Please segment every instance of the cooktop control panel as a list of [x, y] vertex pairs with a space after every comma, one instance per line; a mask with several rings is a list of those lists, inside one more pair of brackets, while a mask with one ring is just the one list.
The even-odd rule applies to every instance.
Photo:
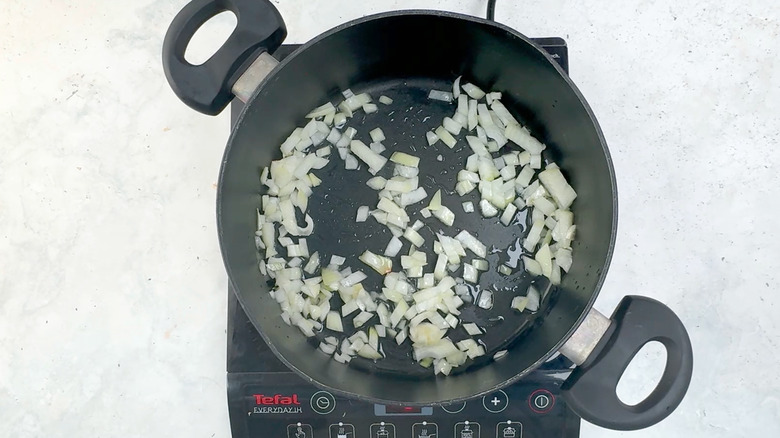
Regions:
[[229, 394], [231, 419], [245, 419], [232, 425], [234, 436], [257, 438], [277, 437], [286, 438], [525, 438], [541, 437], [552, 438], [578, 436], [579, 421], [558, 398], [560, 380], [542, 373], [505, 389], [466, 402], [441, 407], [393, 406], [369, 403], [337, 397], [330, 393], [306, 384], [297, 375], [290, 373], [251, 373], [229, 375]]

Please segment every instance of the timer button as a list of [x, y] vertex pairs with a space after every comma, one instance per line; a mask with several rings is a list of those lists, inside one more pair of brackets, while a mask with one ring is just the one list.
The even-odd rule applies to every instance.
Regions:
[[315, 412], [322, 415], [328, 414], [334, 410], [336, 402], [334, 396], [328, 392], [324, 391], [319, 391], [312, 395], [310, 402], [311, 407], [313, 410]]

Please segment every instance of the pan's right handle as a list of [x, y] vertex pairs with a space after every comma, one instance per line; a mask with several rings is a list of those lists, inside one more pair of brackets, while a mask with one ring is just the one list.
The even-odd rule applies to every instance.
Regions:
[[[277, 9], [267, 0], [193, 0], [178, 13], [172, 22], [165, 36], [163, 47], [163, 65], [166, 77], [175, 94], [187, 105], [200, 112], [211, 115], [216, 115], [224, 109], [233, 97], [231, 89], [240, 76], [244, 73], [255, 58], [264, 52], [273, 52], [280, 46], [287, 33], [285, 24]], [[186, 48], [196, 31], [208, 20], [218, 14], [230, 10], [237, 16], [236, 28], [224, 44], [211, 58], [201, 65], [194, 65], [186, 61], [184, 56]]]
[[[650, 426], [666, 418], [679, 404], [685, 396], [692, 377], [693, 357], [691, 342], [684, 325], [676, 314], [664, 304], [650, 298], [639, 296], [625, 296], [610, 319], [594, 310], [560, 351], [578, 365], [562, 387], [564, 397], [572, 410], [585, 420], [603, 427], [619, 430], [635, 430]], [[646, 399], [633, 406], [623, 403], [617, 395], [616, 387], [625, 370], [636, 354], [643, 346], [652, 341], [659, 341], [667, 350], [667, 360], [663, 374], [656, 388]]]

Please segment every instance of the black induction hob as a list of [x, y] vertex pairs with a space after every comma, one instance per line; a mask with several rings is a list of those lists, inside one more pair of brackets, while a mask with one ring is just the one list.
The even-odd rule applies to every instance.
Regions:
[[[537, 438], [575, 438], [579, 436], [580, 420], [565, 404], [560, 396], [560, 387], [571, 371], [573, 364], [561, 356], [552, 359], [520, 381], [501, 391], [454, 405], [439, 407], [402, 407], [381, 405], [337, 397], [312, 385], [290, 370], [276, 358], [249, 320], [233, 293], [229, 289], [227, 361], [227, 381], [229, 413], [233, 438]], [[545, 49], [568, 73], [568, 55], [565, 40], [558, 38], [542, 38], [533, 40]], [[284, 45], [273, 54], [279, 60], [295, 51], [299, 45]], [[231, 123], [235, 123], [243, 105], [236, 99], [231, 106]]]

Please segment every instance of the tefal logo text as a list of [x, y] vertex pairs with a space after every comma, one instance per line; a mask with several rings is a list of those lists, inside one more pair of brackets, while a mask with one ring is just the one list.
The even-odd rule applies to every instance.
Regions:
[[285, 396], [280, 394], [276, 394], [272, 396], [268, 396], [261, 394], [253, 395], [256, 405], [263, 405], [267, 406], [272, 405], [300, 405], [297, 394], [293, 394], [290, 396]]

